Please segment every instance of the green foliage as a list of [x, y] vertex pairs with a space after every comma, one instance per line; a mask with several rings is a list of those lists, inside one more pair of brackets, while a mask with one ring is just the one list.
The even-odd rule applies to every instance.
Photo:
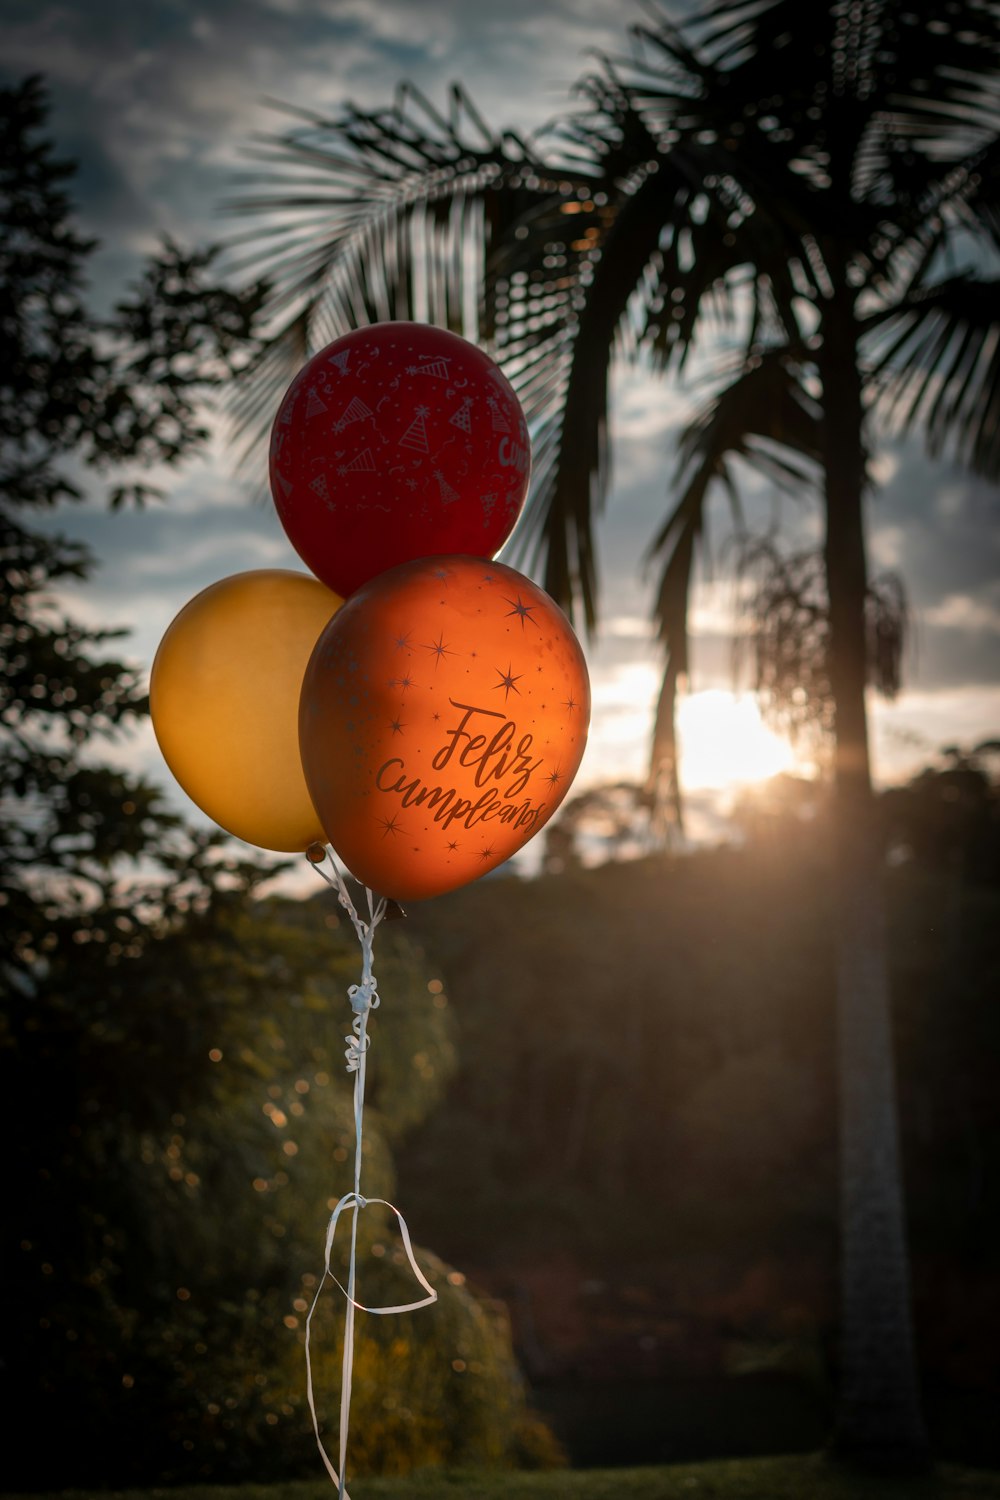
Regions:
[[[253, 324], [267, 288], [260, 282], [238, 292], [206, 280], [217, 254], [213, 249], [185, 253], [169, 240], [147, 264], [132, 295], [119, 303], [111, 319], [95, 319], [83, 300], [86, 261], [96, 244], [75, 232], [65, 183], [75, 170], [74, 164], [56, 159], [43, 132], [48, 108], [40, 79], [0, 90], [0, 319], [5, 357], [0, 383], [0, 439], [3, 445], [4, 503], [44, 508], [81, 497], [80, 482], [67, 471], [66, 459], [101, 472], [125, 464], [171, 464], [188, 454], [208, 437], [202, 416], [205, 393], [235, 375], [254, 355]], [[118, 484], [114, 500], [156, 493], [134, 481]]]
[[[420, 1252], [422, 1266], [440, 1296], [433, 1313], [435, 1328], [433, 1341], [425, 1337], [422, 1312], [386, 1318], [362, 1317], [355, 1354], [350, 1459], [352, 1473], [404, 1474], [430, 1465], [549, 1468], [564, 1462], [559, 1448], [545, 1426], [526, 1410], [524, 1386], [511, 1352], [511, 1338], [505, 1305], [472, 1295], [461, 1275], [427, 1252]], [[340, 1377], [342, 1316], [338, 1297], [328, 1303], [328, 1316], [318, 1319], [319, 1348], [327, 1350], [316, 1363], [316, 1378], [333, 1418]], [[403, 1265], [402, 1251], [389, 1254], [384, 1229], [371, 1246], [381, 1259], [365, 1265], [366, 1286], [373, 1284], [383, 1300], [411, 1300], [412, 1284], [386, 1274], [371, 1276], [369, 1266]], [[328, 1425], [328, 1443], [335, 1443], [336, 1420]]]
[[[151, 264], [142, 287], [108, 322], [93, 318], [83, 301], [84, 267], [94, 244], [75, 233], [64, 183], [74, 168], [55, 159], [43, 131], [47, 109], [41, 83], [34, 79], [0, 92], [0, 313], [5, 357], [0, 375], [0, 545], [4, 582], [0, 635], [0, 769], [5, 791], [0, 817], [0, 903], [4, 918], [0, 1062], [6, 1095], [25, 1139], [10, 1171], [18, 1215], [6, 1225], [8, 1359], [5, 1363], [5, 1403], [18, 1431], [29, 1432], [32, 1413], [48, 1391], [71, 1393], [68, 1423], [83, 1470], [99, 1471], [98, 1447], [121, 1390], [120, 1348], [154, 1320], [164, 1251], [141, 1193], [144, 1136], [159, 1136], [210, 1087], [209, 1037], [229, 1006], [233, 915], [266, 872], [225, 850], [221, 838], [188, 832], [149, 782], [103, 764], [94, 746], [136, 723], [146, 704], [138, 672], [107, 653], [116, 633], [85, 628], [66, 616], [57, 599], [63, 581], [87, 577], [92, 560], [84, 547], [57, 534], [33, 530], [22, 515], [82, 498], [86, 469], [173, 463], [204, 439], [195, 404], [232, 364], [238, 345], [248, 350], [260, 288], [235, 296], [204, 281], [211, 253], [185, 258], [171, 245]], [[153, 310], [170, 289], [177, 317], [168, 328]], [[32, 1459], [33, 1479], [71, 1449]], [[126, 480], [116, 495], [144, 488]]]
[[[164, 867], [175, 877], [162, 897], [164, 913], [207, 898], [216, 882], [204, 857], [212, 841], [189, 839], [150, 784], [88, 763], [86, 745], [95, 736], [110, 737], [136, 721], [146, 702], [137, 671], [107, 654], [116, 632], [88, 629], [69, 619], [57, 601], [60, 583], [86, 577], [92, 563], [86, 548], [60, 535], [33, 530], [22, 514], [81, 499], [86, 472], [174, 464], [208, 436], [199, 414], [204, 397], [253, 353], [252, 326], [265, 290], [260, 284], [236, 294], [206, 280], [214, 252], [185, 255], [170, 243], [148, 264], [140, 285], [108, 321], [95, 318], [83, 302], [84, 269], [94, 244], [76, 234], [64, 185], [74, 167], [55, 159], [44, 133], [46, 101], [38, 78], [17, 86], [0, 90], [0, 317], [4, 354], [0, 380], [0, 552], [4, 585], [0, 632], [0, 773], [7, 793], [0, 816], [3, 868], [0, 898], [12, 919], [7, 929], [8, 960], [22, 983], [29, 982], [42, 934], [29, 931], [35, 914], [45, 924], [60, 911], [93, 934], [143, 905], [139, 891], [121, 902], [112, 894], [110, 872], [120, 855], [135, 861], [147, 846], [162, 845]], [[156, 492], [129, 476], [112, 491], [115, 502]], [[44, 910], [35, 893], [43, 869], [59, 872], [60, 886], [49, 885]], [[246, 867], [233, 877], [245, 885], [255, 879]], [[115, 908], [98, 920], [94, 914], [109, 900]]]
[[[816, 549], [787, 555], [769, 538], [749, 538], [739, 547], [738, 576], [751, 589], [741, 635], [736, 636], [734, 655], [734, 678], [738, 678], [743, 655], [750, 657], [753, 688], [765, 719], [779, 726], [791, 738], [811, 736], [821, 757], [833, 741], [836, 718], [830, 671], [830, 620], [822, 552]], [[897, 573], [888, 572], [868, 581], [864, 607], [868, 682], [885, 698], [892, 699], [899, 693], [908, 623], [905, 589]]]
[[[226, 942], [192, 944], [200, 972], [181, 977], [216, 992], [215, 1010], [199, 1017], [169, 1012], [208, 1061], [212, 1076], [170, 1120], [132, 1122], [111, 1151], [85, 1132], [78, 1140], [80, 1155], [120, 1187], [135, 1222], [102, 1222], [90, 1277], [102, 1290], [100, 1378], [84, 1410], [106, 1426], [126, 1411], [145, 1436], [146, 1450], [105, 1464], [108, 1476], [155, 1472], [160, 1475], [306, 1472], [317, 1461], [304, 1396], [302, 1341], [305, 1310], [315, 1294], [326, 1213], [353, 1182], [353, 1119], [350, 1082], [343, 1068], [344, 993], [358, 966], [353, 935], [326, 927], [314, 906], [311, 932], [295, 903], [269, 902], [236, 916]], [[513, 1458], [524, 1402], [505, 1330], [485, 1326], [483, 1312], [450, 1269], [418, 1249], [443, 1292], [442, 1312], [394, 1320], [360, 1319], [356, 1384], [358, 1445], [351, 1444], [352, 1467], [405, 1468], [453, 1454], [495, 1461]], [[435, 1007], [404, 935], [387, 939], [381, 981], [394, 1011], [411, 1011], [410, 1026], [373, 1026], [372, 1079], [375, 1092], [412, 1073], [425, 1100], [427, 1070], [446, 1078], [450, 1049], [445, 1018]], [[361, 1216], [362, 1296], [373, 1303], [413, 1300], [396, 1266], [394, 1233], [374, 1209]], [[332, 1288], [325, 1295], [317, 1338], [330, 1344], [329, 1359], [318, 1361], [321, 1409], [337, 1413], [340, 1371], [336, 1342], [343, 1318], [343, 1298]], [[364, 1185], [370, 1195], [394, 1198], [394, 1173], [377, 1110], [366, 1117]], [[42, 1370], [54, 1367], [53, 1350], [72, 1332], [82, 1342], [79, 1293], [71, 1278], [65, 1306], [51, 1303]], [[475, 1369], [463, 1385], [450, 1365], [464, 1347]], [[153, 1000], [146, 983], [133, 986], [133, 1003]], [[396, 1406], [404, 1417], [404, 1437], [393, 1437]], [[125, 1110], [105, 1106], [121, 1133]], [[422, 1040], [418, 1063], [409, 1051], [415, 1031]]]
[[942, 752], [940, 763], [927, 768], [905, 786], [890, 789], [881, 800], [889, 838], [897, 859], [912, 859], [929, 868], [951, 868], [966, 882], [995, 884], [1000, 882], [1000, 778], [996, 775], [1000, 742], [991, 739], [969, 750], [951, 746]]
[[[581, 1280], [596, 1276], [614, 1286], [646, 1264], [670, 1284], [677, 1317], [703, 1316], [706, 1340], [725, 1327], [751, 1338], [758, 1314], [780, 1340], [780, 1293], [738, 1313], [680, 1296], [687, 1265], [723, 1262], [722, 1281], [737, 1286], [752, 1266], [779, 1284], [813, 1261], [832, 1287], [836, 1220], [832, 905], [825, 797], [812, 785], [807, 803], [789, 795], [785, 813], [753, 814], [747, 847], [638, 859], [526, 882], [494, 880], [417, 908], [410, 922], [440, 956], [455, 1008], [460, 1065], [443, 1106], [401, 1152], [406, 1180], [433, 1207], [428, 1233], [445, 1254], [474, 1266], [531, 1265], [570, 1248]], [[894, 861], [888, 873], [890, 954], [905, 1160], [921, 1293], [917, 1315], [928, 1377], [980, 1389], [991, 1379], [975, 1313], [982, 1256], [1000, 1221], [996, 1183], [1000, 1128], [989, 1061], [1000, 1044], [993, 996], [1000, 981], [995, 861], [984, 856], [986, 834], [995, 841], [996, 781], [948, 764], [882, 801]], [[808, 1317], [818, 1341], [830, 1338], [830, 1306], [814, 1299]], [[453, 1177], [466, 1184], [461, 1215], [453, 1213], [446, 1193]], [[931, 1290], [966, 1278], [970, 1292], [950, 1291], [949, 1311]], [[959, 859], [935, 819], [943, 809], [952, 817]]]
[[[507, 880], [474, 885], [418, 909], [410, 920], [442, 962], [455, 1006], [460, 1067], [443, 1107], [403, 1152], [407, 1179], [421, 1184], [434, 1209], [430, 1238], [452, 1256], [495, 1260], [514, 1246], [572, 1244], [601, 1270], [617, 1253], [651, 1257], [721, 1245], [731, 1233], [742, 1247], [768, 1245], [777, 1221], [790, 1243], [826, 1246], [833, 1212], [833, 1001], [829, 871], [813, 849], [794, 859], [730, 849], [678, 857], [654, 856], [527, 882]], [[466, 1184], [468, 1211], [458, 1218], [448, 1210], [445, 1181], [453, 1175]]]

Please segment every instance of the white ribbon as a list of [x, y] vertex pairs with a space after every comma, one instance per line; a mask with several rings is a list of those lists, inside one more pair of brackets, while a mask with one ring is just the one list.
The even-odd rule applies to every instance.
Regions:
[[[307, 1378], [307, 1397], [318, 1448], [329, 1476], [338, 1489], [338, 1500], [350, 1500], [346, 1488], [346, 1459], [353, 1374], [355, 1311], [387, 1316], [413, 1311], [436, 1302], [438, 1295], [416, 1264], [408, 1228], [401, 1212], [384, 1198], [365, 1199], [360, 1190], [366, 1062], [370, 1039], [367, 1033], [368, 1014], [380, 1005], [375, 976], [372, 971], [374, 933], [386, 914], [387, 902], [366, 888], [369, 921], [361, 920], [331, 853], [332, 878], [319, 862], [313, 864], [319, 875], [336, 891], [341, 905], [348, 913], [362, 949], [362, 982], [349, 986], [348, 995], [355, 1015], [345, 1054], [347, 1071], [355, 1074], [354, 1095], [355, 1153], [353, 1190], [339, 1199], [330, 1217], [326, 1235], [324, 1269], [305, 1323], [305, 1347]], [[407, 1304], [371, 1307], [356, 1301], [358, 1213], [371, 1203], [383, 1204], [396, 1216], [405, 1253], [415, 1278], [428, 1295]], [[339, 1428], [339, 1475], [322, 1441], [314, 1392], [311, 1352], [312, 1319], [328, 1279], [345, 1295], [346, 1303]], [[346, 1208], [352, 1213], [348, 1283], [345, 1289], [333, 1272], [331, 1259], [338, 1221]]]

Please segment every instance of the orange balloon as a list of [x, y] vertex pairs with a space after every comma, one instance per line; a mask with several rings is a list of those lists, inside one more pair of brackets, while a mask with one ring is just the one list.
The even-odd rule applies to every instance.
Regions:
[[572, 782], [585, 748], [590, 708], [589, 680], [582, 651], [566, 617], [549, 596], [510, 567], [463, 555], [418, 559], [382, 573], [354, 592], [321, 635], [304, 676], [300, 712], [300, 751], [307, 784], [329, 840], [357, 879], [386, 896], [404, 900], [434, 896], [478, 878], [507, 859], [550, 819]]
[[312, 576], [284, 570], [255, 570], [230, 577], [206, 588], [182, 609], [164, 635], [151, 671], [150, 706], [154, 730], [166, 763], [188, 796], [221, 827], [247, 842], [276, 851], [296, 851], [326, 837], [305, 783], [298, 748], [298, 701], [304, 672], [319, 634], [343, 601]]

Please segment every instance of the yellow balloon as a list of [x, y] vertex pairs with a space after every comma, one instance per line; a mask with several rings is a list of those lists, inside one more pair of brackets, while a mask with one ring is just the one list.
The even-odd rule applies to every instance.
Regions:
[[252, 844], [276, 851], [297, 851], [326, 838], [307, 789], [298, 746], [298, 710], [302, 678], [317, 638], [344, 601], [312, 576], [284, 570], [257, 570], [232, 576], [206, 588], [182, 609], [164, 634], [151, 671], [150, 706], [155, 735], [169, 768], [188, 796], [223, 829]]

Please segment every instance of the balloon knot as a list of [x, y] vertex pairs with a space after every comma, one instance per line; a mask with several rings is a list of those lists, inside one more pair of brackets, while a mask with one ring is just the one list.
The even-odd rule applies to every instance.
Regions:
[[348, 995], [352, 1008], [356, 1014], [361, 1015], [372, 1009], [378, 1008], [380, 1001], [377, 992], [377, 981], [374, 975], [368, 975], [360, 984], [348, 986]]

